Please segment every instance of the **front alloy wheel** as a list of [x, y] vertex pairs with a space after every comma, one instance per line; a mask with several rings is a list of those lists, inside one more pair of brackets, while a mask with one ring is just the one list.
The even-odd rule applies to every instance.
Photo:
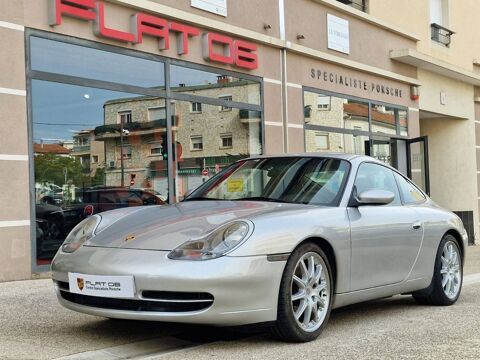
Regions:
[[310, 252], [303, 255], [298, 261], [292, 278], [291, 291], [291, 301], [292, 309], [296, 322], [304, 331], [313, 332], [319, 328], [325, 319], [330, 296], [329, 291], [330, 286], [327, 272], [325, 271], [326, 265], [318, 253], [314, 252]]
[[277, 322], [273, 333], [285, 341], [304, 342], [313, 340], [320, 335], [328, 320], [330, 314], [333, 291], [331, 269], [327, 257], [320, 247], [312, 243], [305, 243], [298, 247], [291, 255], [285, 268], [280, 289]]

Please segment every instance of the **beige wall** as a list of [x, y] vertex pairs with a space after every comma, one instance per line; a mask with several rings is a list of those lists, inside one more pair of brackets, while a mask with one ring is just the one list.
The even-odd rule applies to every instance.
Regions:
[[[392, 32], [369, 23], [350, 15], [325, 6], [311, 0], [286, 0], [286, 34], [287, 40], [316, 50], [320, 50], [345, 59], [356, 61], [407, 76], [415, 77], [416, 71], [414, 67], [390, 61], [388, 54], [392, 48], [408, 48], [415, 47], [415, 41], [398, 35]], [[350, 45], [350, 55], [327, 49], [327, 14], [331, 14], [349, 21]], [[298, 40], [296, 35], [304, 35], [304, 39]]]
[[[10, 29], [0, 26], [0, 67], [2, 74], [0, 78], [0, 134], [0, 195], [0, 203], [5, 204], [0, 211], [0, 239], [1, 244], [0, 259], [1, 268], [0, 273], [0, 282], [16, 279], [26, 279], [31, 277], [30, 207], [29, 179], [28, 170], [28, 135], [27, 126], [25, 64], [24, 41], [24, 33], [21, 28]], [[1, 0], [0, 5], [0, 21], [13, 21], [21, 24], [23, 15], [23, 5]], [[14, 201], [12, 204], [12, 194], [14, 194]]]
[[[474, 120], [474, 105], [473, 101], [474, 95], [474, 89], [472, 85], [468, 84], [432, 73], [424, 70], [418, 70], [418, 79], [424, 84], [420, 88], [420, 102], [419, 100], [420, 109], [423, 110], [445, 115], [455, 117]], [[441, 92], [445, 93], [446, 97], [445, 105], [441, 104], [440, 99]]]
[[[278, 0], [260, 0], [262, 6], [259, 6], [258, 0], [239, 0], [228, 1], [227, 17], [221, 16], [197, 9], [190, 6], [192, 0], [153, 0], [153, 2], [162, 4], [210, 19], [227, 23], [231, 25], [239, 26], [244, 28], [271, 36], [279, 37], [279, 15]], [[272, 29], [265, 29], [263, 25], [269, 24]]]
[[[478, 213], [475, 138], [475, 129], [473, 120], [463, 120], [448, 118], [420, 119], [420, 127], [421, 135], [429, 137], [429, 154], [431, 197], [442, 206], [454, 211], [474, 211], [474, 222], [478, 224]], [[478, 226], [475, 231], [478, 233]]]
[[421, 40], [418, 44], [417, 50], [468, 70], [480, 72], [480, 68], [473, 65], [473, 60], [480, 57], [480, 44], [477, 40], [478, 33], [476, 30], [478, 22], [478, 15], [480, 12], [480, 2], [477, 0], [449, 0], [449, 23], [446, 27], [455, 32], [452, 38], [451, 44], [448, 48], [430, 39], [430, 12], [428, 0], [404, 0], [400, 1], [392, 0], [370, 0], [369, 12], [373, 16], [384, 20], [390, 23], [401, 27], [418, 35]]

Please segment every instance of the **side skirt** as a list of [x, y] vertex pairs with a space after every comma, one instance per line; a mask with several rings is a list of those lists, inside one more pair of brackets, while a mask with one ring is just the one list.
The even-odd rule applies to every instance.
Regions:
[[417, 279], [414, 279], [395, 284], [372, 288], [345, 293], [339, 293], [335, 294], [335, 299], [333, 305], [333, 309], [357, 303], [393, 296], [393, 295], [409, 293], [427, 288], [431, 284], [431, 279], [425, 278], [421, 278]]

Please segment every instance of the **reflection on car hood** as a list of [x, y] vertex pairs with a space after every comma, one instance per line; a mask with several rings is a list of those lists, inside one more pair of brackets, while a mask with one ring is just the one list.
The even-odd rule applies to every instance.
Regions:
[[199, 237], [225, 223], [238, 219], [249, 219], [254, 221], [256, 217], [280, 211], [305, 210], [308, 205], [260, 202], [254, 201], [190, 201], [166, 206], [152, 206], [136, 207], [135, 210], [121, 212], [113, 211], [100, 214], [103, 219], [100, 228], [102, 228], [103, 222], [110, 223], [108, 227], [103, 229], [92, 239], [85, 246], [93, 246], [153, 250], [172, 250], [190, 239]]

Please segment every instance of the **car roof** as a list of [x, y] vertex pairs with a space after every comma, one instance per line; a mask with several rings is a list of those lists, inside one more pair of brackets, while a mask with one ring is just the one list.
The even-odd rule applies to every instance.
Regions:
[[333, 158], [350, 161], [355, 160], [360, 161], [369, 161], [384, 164], [386, 164], [370, 156], [362, 155], [347, 153], [321, 152], [316, 152], [314, 153], [294, 153], [284, 154], [262, 155], [252, 156], [246, 159], [253, 159], [276, 158], [304, 157], [330, 158]]

